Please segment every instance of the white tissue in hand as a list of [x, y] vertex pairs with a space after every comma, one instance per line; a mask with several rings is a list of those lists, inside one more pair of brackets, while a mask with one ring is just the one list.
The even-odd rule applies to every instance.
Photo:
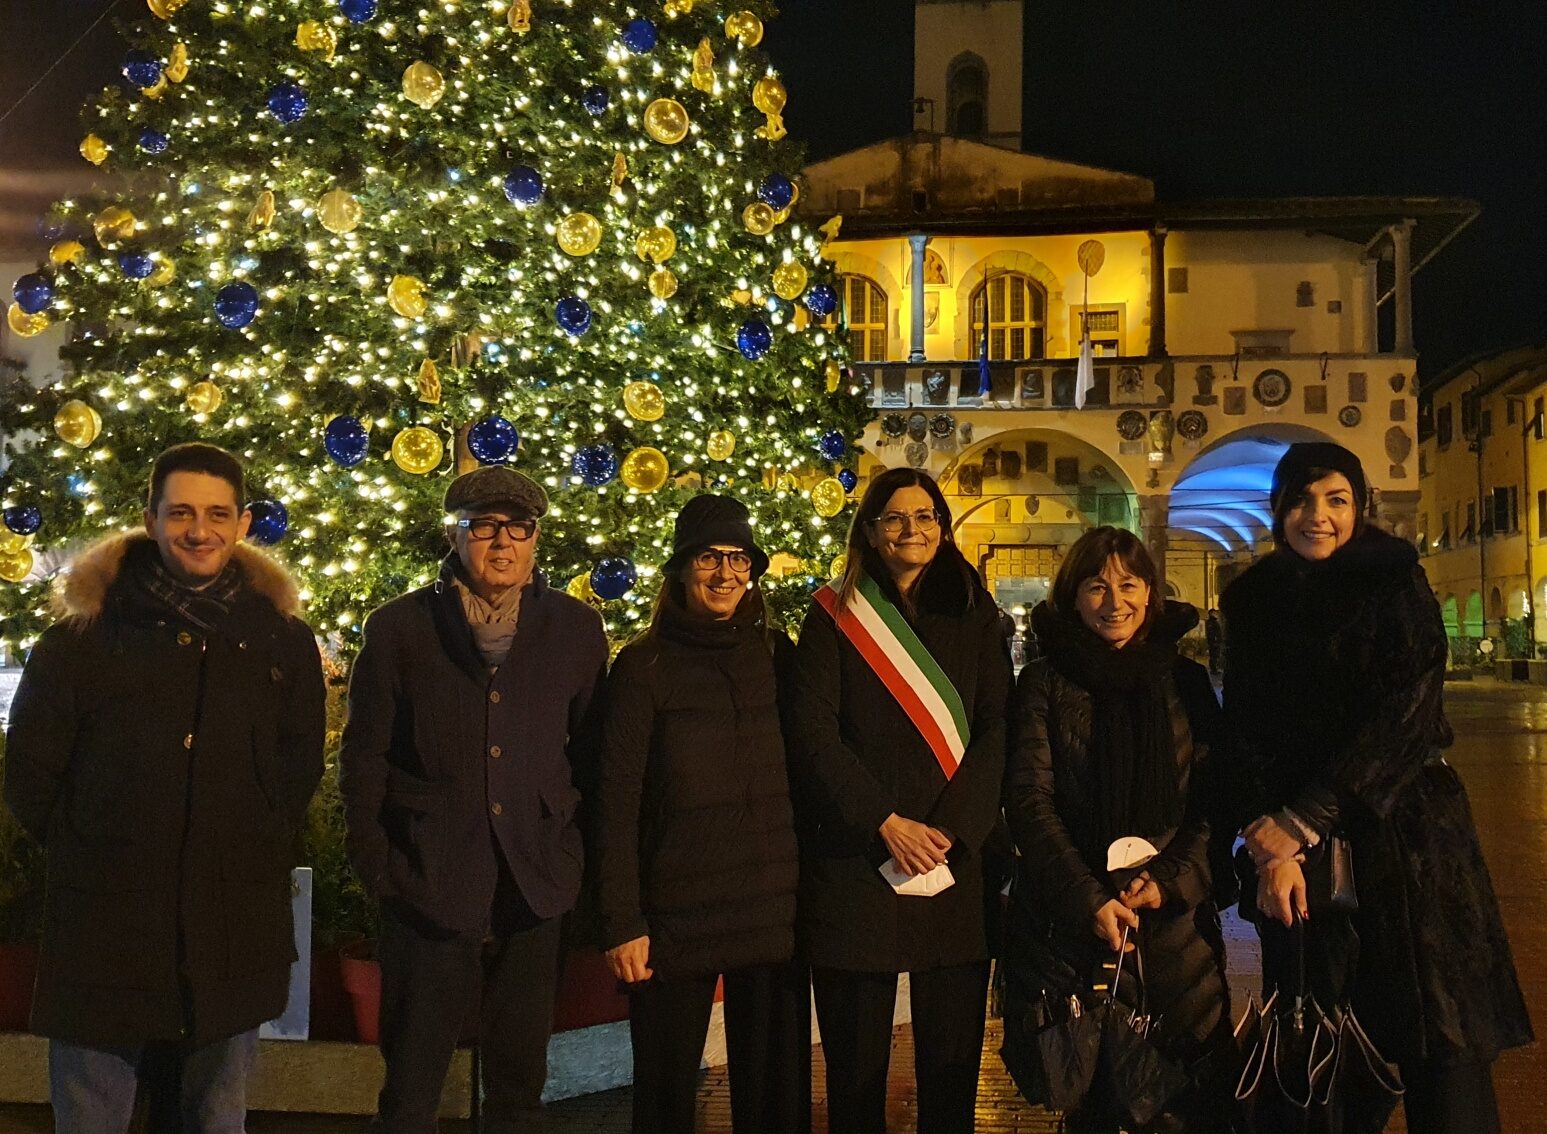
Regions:
[[901, 870], [891, 857], [878, 868], [883, 878], [901, 895], [931, 897], [953, 886], [954, 879], [947, 864], [942, 863], [924, 874], [910, 875]]
[[1110, 844], [1107, 855], [1106, 870], [1111, 871], [1130, 869], [1141, 866], [1159, 854], [1158, 850], [1149, 842], [1143, 838], [1131, 836], [1117, 839]]

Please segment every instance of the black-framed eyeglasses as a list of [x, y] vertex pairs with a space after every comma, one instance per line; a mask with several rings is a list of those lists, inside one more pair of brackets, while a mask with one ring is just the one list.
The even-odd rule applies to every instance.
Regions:
[[509, 538], [517, 542], [526, 542], [534, 537], [537, 527], [537, 521], [531, 518], [500, 520], [489, 518], [458, 519], [457, 526], [467, 531], [470, 539], [476, 541], [486, 541], [494, 539], [497, 533], [502, 527]]
[[915, 530], [923, 532], [933, 531], [938, 525], [941, 518], [935, 509], [921, 509], [910, 513], [891, 512], [883, 513], [868, 522], [886, 535], [895, 535], [900, 533], [909, 522]]
[[717, 571], [723, 562], [728, 562], [732, 570], [739, 574], [748, 573], [752, 566], [752, 556], [747, 552], [739, 549], [727, 551], [714, 548], [707, 548], [695, 554], [691, 561], [694, 567], [703, 571]]

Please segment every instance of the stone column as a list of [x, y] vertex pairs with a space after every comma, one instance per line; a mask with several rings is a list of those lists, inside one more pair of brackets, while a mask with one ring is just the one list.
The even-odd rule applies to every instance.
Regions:
[[1168, 355], [1166, 340], [1166, 299], [1167, 287], [1164, 249], [1168, 231], [1165, 226], [1157, 224], [1149, 233], [1150, 251], [1150, 328], [1148, 354], [1150, 358], [1162, 358]]
[[1169, 519], [1169, 498], [1167, 494], [1140, 495], [1138, 501], [1142, 537], [1155, 563], [1157, 583], [1164, 595], [1167, 574], [1166, 557], [1168, 540], [1167, 531]]
[[1395, 279], [1394, 283], [1395, 327], [1394, 353], [1404, 355], [1415, 354], [1413, 335], [1411, 280], [1411, 233], [1415, 222], [1408, 219], [1390, 227], [1393, 248]]
[[911, 329], [911, 347], [908, 360], [911, 364], [926, 362], [925, 341], [925, 250], [931, 237], [924, 234], [910, 234], [907, 238], [912, 250]]
[[1378, 288], [1379, 272], [1379, 254], [1371, 254], [1361, 258], [1361, 266], [1363, 290], [1361, 316], [1363, 321], [1362, 334], [1362, 349], [1365, 354], [1373, 356], [1379, 352], [1379, 292]]

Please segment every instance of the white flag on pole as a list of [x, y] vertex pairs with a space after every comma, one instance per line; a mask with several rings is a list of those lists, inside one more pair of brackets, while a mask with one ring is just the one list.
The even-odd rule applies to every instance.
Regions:
[[1088, 331], [1082, 339], [1077, 368], [1074, 401], [1077, 409], [1083, 409], [1088, 394], [1094, 387], [1093, 347]]

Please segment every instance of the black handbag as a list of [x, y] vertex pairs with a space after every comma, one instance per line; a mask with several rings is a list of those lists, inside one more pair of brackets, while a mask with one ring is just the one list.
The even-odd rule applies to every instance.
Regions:
[[1354, 877], [1352, 847], [1348, 839], [1338, 834], [1333, 834], [1307, 851], [1303, 870], [1306, 880], [1306, 893], [1308, 909], [1313, 917], [1318, 913], [1333, 912], [1351, 913], [1359, 909]]

